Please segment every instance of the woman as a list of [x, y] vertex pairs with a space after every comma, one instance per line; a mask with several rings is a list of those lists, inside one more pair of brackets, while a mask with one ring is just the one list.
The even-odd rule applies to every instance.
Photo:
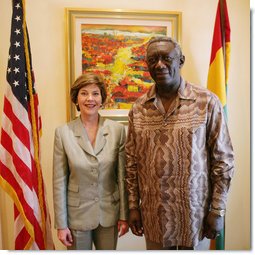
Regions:
[[93, 242], [97, 250], [111, 250], [116, 249], [118, 233], [120, 237], [128, 231], [127, 214], [128, 209], [124, 185], [125, 157], [124, 151], [125, 137], [125, 129], [123, 125], [117, 122], [101, 117], [98, 111], [106, 99], [106, 90], [102, 78], [98, 75], [91, 73], [87, 73], [80, 76], [74, 83], [70, 91], [72, 102], [76, 104], [77, 111], [80, 111], [80, 116], [74, 120], [56, 129], [55, 134], [53, 168], [53, 181], [55, 224], [59, 240], [69, 249], [83, 250], [91, 250]]

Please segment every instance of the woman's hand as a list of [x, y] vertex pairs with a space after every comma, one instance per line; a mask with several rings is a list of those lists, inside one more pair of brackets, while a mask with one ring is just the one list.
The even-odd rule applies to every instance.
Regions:
[[127, 222], [128, 221], [120, 220], [118, 222], [118, 227], [119, 237], [120, 237], [126, 234], [129, 230], [129, 226]]
[[69, 228], [64, 228], [66, 229], [58, 229], [57, 232], [58, 239], [66, 246], [72, 246], [72, 242], [73, 242], [71, 231], [70, 232]]

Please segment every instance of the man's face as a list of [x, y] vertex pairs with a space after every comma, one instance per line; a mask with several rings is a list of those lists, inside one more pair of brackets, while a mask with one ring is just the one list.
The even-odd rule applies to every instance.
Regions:
[[149, 45], [147, 52], [147, 57], [146, 59], [148, 68], [151, 76], [155, 82], [157, 86], [159, 86], [163, 89], [167, 89], [173, 86], [179, 86], [180, 80], [180, 59], [174, 47], [173, 43], [165, 41], [155, 42]]

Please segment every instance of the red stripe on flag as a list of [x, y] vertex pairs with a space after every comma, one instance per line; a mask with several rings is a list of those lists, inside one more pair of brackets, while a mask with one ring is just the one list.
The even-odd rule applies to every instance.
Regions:
[[230, 43], [230, 37], [231, 31], [229, 18], [227, 5], [226, 0], [224, 0], [224, 9], [225, 25], [225, 43]]
[[[0, 162], [0, 166], [2, 173], [1, 172], [2, 177], [6, 180], [13, 189], [13, 190], [16, 194], [19, 200], [14, 202], [19, 203], [21, 204], [16, 204], [17, 208], [21, 207], [19, 206], [21, 205], [24, 211], [23, 217], [25, 217], [28, 221], [33, 226], [35, 234], [35, 240], [37, 244], [40, 249], [45, 249], [44, 244], [44, 239], [42, 231], [37, 219], [35, 218], [34, 211], [29, 205], [26, 200], [24, 196], [23, 190], [20, 186], [16, 179], [6, 166], [1, 163], [1, 160]], [[17, 213], [15, 213], [15, 218], [17, 218]], [[23, 247], [27, 246], [25, 245], [25, 243]]]
[[26, 248], [27, 244], [29, 241], [31, 237], [30, 235], [27, 231], [25, 227], [23, 227], [19, 234], [16, 236], [15, 243], [15, 249], [18, 250], [24, 250]]
[[[0, 167], [2, 171], [1, 175], [12, 188], [16, 195], [19, 200], [18, 201], [14, 201], [20, 203], [19, 205], [15, 205], [19, 208], [19, 206], [20, 204], [23, 208], [25, 215], [25, 216], [30, 223], [32, 223], [34, 218], [33, 211], [32, 209], [27, 202], [24, 196], [23, 190], [20, 186], [15, 177], [9, 170], [5, 165], [4, 166], [0, 160]], [[17, 213], [16, 215], [15, 219], [17, 217]]]
[[16, 109], [13, 110], [11, 103], [8, 99], [9, 98], [4, 97], [4, 112], [7, 117], [11, 120], [12, 125], [12, 129], [15, 134], [22, 142], [27, 148], [29, 151], [30, 149], [30, 139], [28, 130], [23, 124], [16, 116], [14, 112]]
[[210, 60], [210, 64], [212, 63], [215, 58], [217, 51], [221, 48], [222, 48], [225, 43], [230, 42], [230, 32], [231, 32], [229, 19], [227, 7], [226, 0], [224, 0], [224, 22], [225, 32], [224, 30], [225, 36], [225, 40], [224, 42], [222, 41], [221, 22], [220, 4], [220, 0], [218, 3], [218, 4], [215, 21], [213, 38], [212, 45], [211, 56]]
[[15, 170], [16, 170], [19, 175], [30, 189], [31, 191], [33, 186], [33, 185], [31, 177], [31, 172], [29, 167], [25, 164], [23, 160], [19, 158], [19, 157], [16, 153], [13, 147], [13, 142], [12, 140], [6, 132], [2, 128], [2, 143], [3, 147], [7, 150], [12, 157], [14, 166], [17, 166]]
[[219, 2], [218, 5], [216, 16], [214, 30], [213, 40], [212, 44], [211, 55], [210, 64], [212, 63], [215, 58], [217, 52], [221, 47], [222, 49], [222, 43], [221, 30], [220, 15], [220, 11]]

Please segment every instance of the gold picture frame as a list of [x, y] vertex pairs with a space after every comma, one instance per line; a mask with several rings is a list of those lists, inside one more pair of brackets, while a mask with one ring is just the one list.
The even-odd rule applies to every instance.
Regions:
[[[173, 11], [147, 11], [115, 9], [90, 9], [66, 8], [67, 48], [67, 65], [68, 69], [67, 73], [68, 117], [69, 120], [73, 119], [78, 115], [76, 109], [69, 96], [70, 87], [78, 76], [86, 70], [100, 72], [106, 78], [108, 94], [108, 100], [105, 105], [105, 109], [100, 110], [101, 115], [121, 122], [126, 123], [129, 109], [133, 101], [149, 87], [151, 82], [148, 72], [144, 63], [144, 46], [150, 37], [155, 36], [166, 35], [170, 36], [176, 40], [181, 44], [181, 26], [182, 16], [181, 12]], [[124, 62], [128, 62], [125, 67]]]

